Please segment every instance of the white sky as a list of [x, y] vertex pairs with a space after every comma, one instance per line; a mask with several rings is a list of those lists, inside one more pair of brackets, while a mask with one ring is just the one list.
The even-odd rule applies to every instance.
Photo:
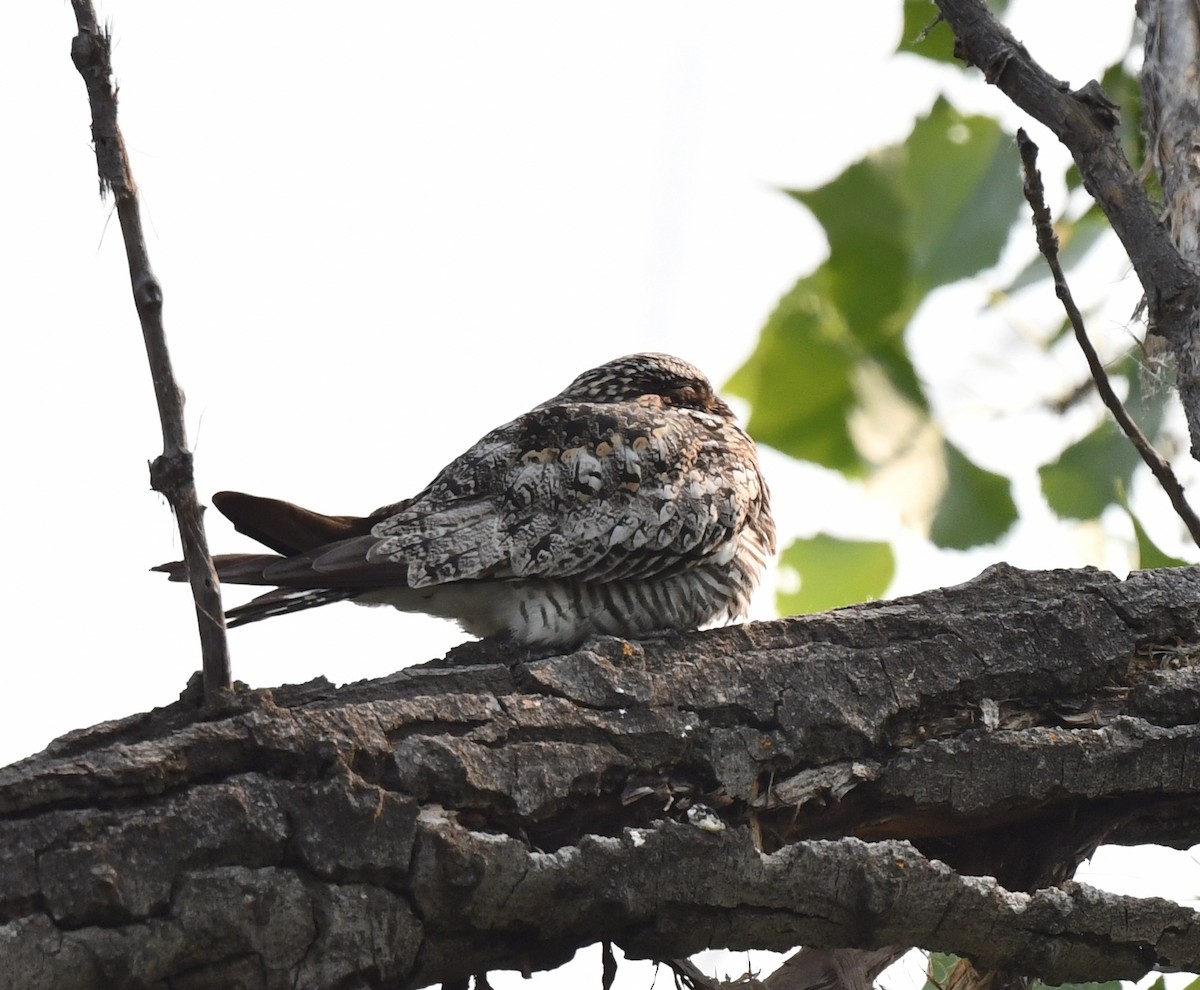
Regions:
[[[186, 405], [200, 492], [231, 488], [288, 498], [327, 512], [363, 512], [413, 492], [480, 434], [557, 391], [580, 370], [625, 352], [650, 349], [681, 353], [722, 383], [748, 353], [777, 297], [824, 256], [817, 225], [776, 188], [819, 185], [868, 149], [901, 139], [938, 92], [1028, 127], [1051, 162], [1054, 139], [980, 84], [915, 59], [890, 57], [900, 31], [900, 0], [723, 4], [406, 3], [177, 5], [145, 0], [108, 0], [124, 132], [140, 187], [152, 261], [165, 289], [167, 330]], [[74, 26], [69, 4], [20, 2], [7, 11], [0, 181], [9, 192], [0, 261], [7, 278], [0, 304], [8, 356], [1, 366], [9, 562], [3, 576], [9, 651], [0, 703], [0, 765], [40, 749], [57, 733], [170, 702], [199, 662], [188, 592], [145, 569], [179, 554], [172, 515], [148, 486], [146, 464], [162, 447], [116, 219], [97, 197], [85, 90], [68, 57]], [[259, 687], [323, 674], [338, 682], [382, 675], [463, 641], [454, 626], [418, 616], [337, 606], [232, 631], [234, 676]], [[1079, 85], [1124, 51], [1132, 4], [1106, 0], [1017, 1], [1016, 32], [1055, 74]], [[780, 520], [788, 538], [857, 517], [865, 534], [890, 535], [895, 512], [859, 490], [767, 454]], [[906, 591], [966, 579], [987, 562], [979, 556], [934, 556], [910, 539], [895, 590]], [[1002, 554], [1027, 566], [1078, 565], [1089, 557], [1077, 534], [1028, 530]], [[215, 552], [248, 546], [213, 512], [208, 535]], [[1089, 47], [1062, 50], [1067, 24], [1087, 20]], [[962, 377], [952, 345], [929, 376]], [[1118, 268], [1097, 276], [1129, 295]]]

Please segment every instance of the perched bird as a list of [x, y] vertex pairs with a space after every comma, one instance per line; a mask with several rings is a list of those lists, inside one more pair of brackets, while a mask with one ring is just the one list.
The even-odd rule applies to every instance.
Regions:
[[[275, 554], [233, 554], [214, 557], [222, 582], [276, 586], [274, 590], [226, 613], [230, 627], [343, 599], [456, 619], [467, 632], [481, 637], [502, 636], [524, 646], [568, 646], [595, 634], [636, 638], [742, 616], [775, 544], [774, 523], [754, 444], [700, 371], [683, 360], [660, 353], [628, 355], [582, 373], [560, 393], [485, 436], [445, 467], [421, 493], [362, 517], [321, 515], [290, 503], [232, 492], [217, 493], [212, 501], [238, 530], [270, 548]], [[187, 579], [181, 562], [156, 567], [177, 581]]]

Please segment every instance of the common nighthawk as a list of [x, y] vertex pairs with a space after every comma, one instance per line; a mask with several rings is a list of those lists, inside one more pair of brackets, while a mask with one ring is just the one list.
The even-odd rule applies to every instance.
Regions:
[[[456, 619], [467, 632], [482, 637], [502, 635], [525, 646], [567, 646], [596, 634], [636, 638], [742, 616], [775, 544], [775, 530], [754, 444], [699, 369], [670, 355], [645, 353], [623, 357], [582, 373], [561, 393], [488, 434], [445, 467], [421, 493], [362, 517], [322, 515], [283, 501], [224, 491], [212, 497], [215, 505], [242, 532], [273, 550], [276, 554], [233, 554], [214, 557], [222, 582], [276, 586], [274, 590], [226, 613], [230, 627], [345, 599]], [[174, 580], [186, 580], [182, 563], [160, 565]]]

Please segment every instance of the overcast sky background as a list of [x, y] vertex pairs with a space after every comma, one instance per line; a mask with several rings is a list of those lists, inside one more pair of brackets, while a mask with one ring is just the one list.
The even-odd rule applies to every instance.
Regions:
[[[147, 0], [107, 0], [100, 12], [112, 25], [122, 125], [142, 199], [151, 260], [164, 287], [166, 328], [182, 385], [201, 495], [227, 487], [287, 498], [326, 512], [364, 512], [414, 492], [479, 435], [556, 392], [582, 369], [634, 350], [665, 350], [685, 356], [722, 383], [747, 355], [778, 297], [824, 256], [824, 237], [804, 211], [777, 190], [819, 185], [869, 149], [902, 139], [937, 93], [1030, 129], [1052, 173], [1054, 140], [975, 79], [892, 53], [901, 31], [899, 0], [726, 4], [530, 3], [169, 4]], [[98, 200], [85, 90], [68, 57], [75, 24], [68, 4], [21, 1], [8, 10], [0, 181], [9, 192], [0, 257], [5, 278], [0, 314], [6, 345], [0, 401], [7, 467], [4, 596], [9, 645], [0, 709], [0, 765], [33, 752], [61, 732], [170, 702], [199, 663], [190, 595], [146, 568], [179, 555], [173, 518], [146, 478], [161, 440], [116, 217]], [[455, 626], [419, 616], [337, 606], [232, 631], [234, 676], [258, 687], [324, 675], [338, 683], [381, 675], [463, 641]], [[1015, 31], [1056, 75], [1078, 86], [1125, 51], [1132, 4], [1113, 0], [1015, 0]], [[849, 509], [876, 535], [888, 536], [895, 515], [860, 489], [766, 453], [784, 537], [842, 524]], [[1026, 531], [998, 554], [1026, 566], [1079, 565], [1095, 550], [1073, 533]], [[987, 563], [978, 556], [935, 557], [913, 544], [903, 560], [895, 592], [965, 580]], [[1137, 285], [1112, 263], [1094, 276], [1126, 306]], [[217, 552], [248, 547], [212, 512], [208, 539]], [[1101, 866], [1117, 883], [1161, 877], [1156, 867]], [[965, 318], [950, 295], [926, 308], [927, 323]], [[928, 373], [961, 378], [952, 346]], [[1169, 868], [1192, 891], [1200, 888], [1186, 858]], [[1088, 46], [1061, 44], [1083, 18]]]

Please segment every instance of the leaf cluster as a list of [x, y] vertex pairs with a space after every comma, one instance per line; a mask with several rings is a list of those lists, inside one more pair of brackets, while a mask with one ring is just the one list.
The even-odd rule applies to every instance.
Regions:
[[[937, 290], [994, 268], [1013, 235], [1026, 241], [1031, 262], [994, 296], [1002, 298], [1045, 283], [1049, 276], [1028, 231], [1019, 162], [1013, 138], [991, 117], [963, 114], [941, 96], [901, 143], [874, 151], [819, 188], [787, 191], [821, 224], [829, 243], [828, 257], [816, 270], [801, 276], [767, 320], [754, 352], [728, 383], [729, 390], [750, 402], [749, 431], [762, 443], [855, 480], [870, 480], [900, 462], [920, 459], [917, 475], [934, 496], [915, 527], [940, 549], [963, 550], [997, 543], [1020, 517], [1010, 478], [978, 464], [978, 454], [951, 440], [913, 360], [908, 331], [919, 308]], [[1038, 471], [1042, 493], [1052, 511], [1065, 520], [1096, 520], [1113, 505], [1129, 514], [1136, 537], [1136, 566], [1180, 564], [1153, 544], [1126, 498], [1140, 460], [1108, 418]], [[784, 614], [817, 610], [883, 595], [896, 572], [896, 554], [890, 542], [853, 540], [824, 533], [794, 541], [782, 554], [782, 566], [800, 576], [800, 591], [782, 591], [778, 605]], [[942, 63], [953, 61], [953, 35], [927, 0], [909, 0], [898, 51]], [[1063, 264], [1071, 266], [1112, 235], [1103, 214], [1079, 193], [1083, 206], [1057, 222]], [[1114, 364], [1112, 374], [1127, 380], [1130, 405], [1151, 437], [1162, 427], [1166, 393], [1143, 388], [1140, 355], [1131, 352]], [[1121, 61], [1104, 72], [1103, 86], [1122, 108], [1123, 135], [1132, 146], [1140, 142], [1137, 82]], [[1070, 328], [1062, 321], [1044, 343], [1047, 353]], [[970, 333], [969, 318], [940, 330], [947, 334]], [[1080, 187], [1074, 166], [1063, 179], [1069, 191]], [[1090, 391], [1082, 357], [1078, 393]]]

